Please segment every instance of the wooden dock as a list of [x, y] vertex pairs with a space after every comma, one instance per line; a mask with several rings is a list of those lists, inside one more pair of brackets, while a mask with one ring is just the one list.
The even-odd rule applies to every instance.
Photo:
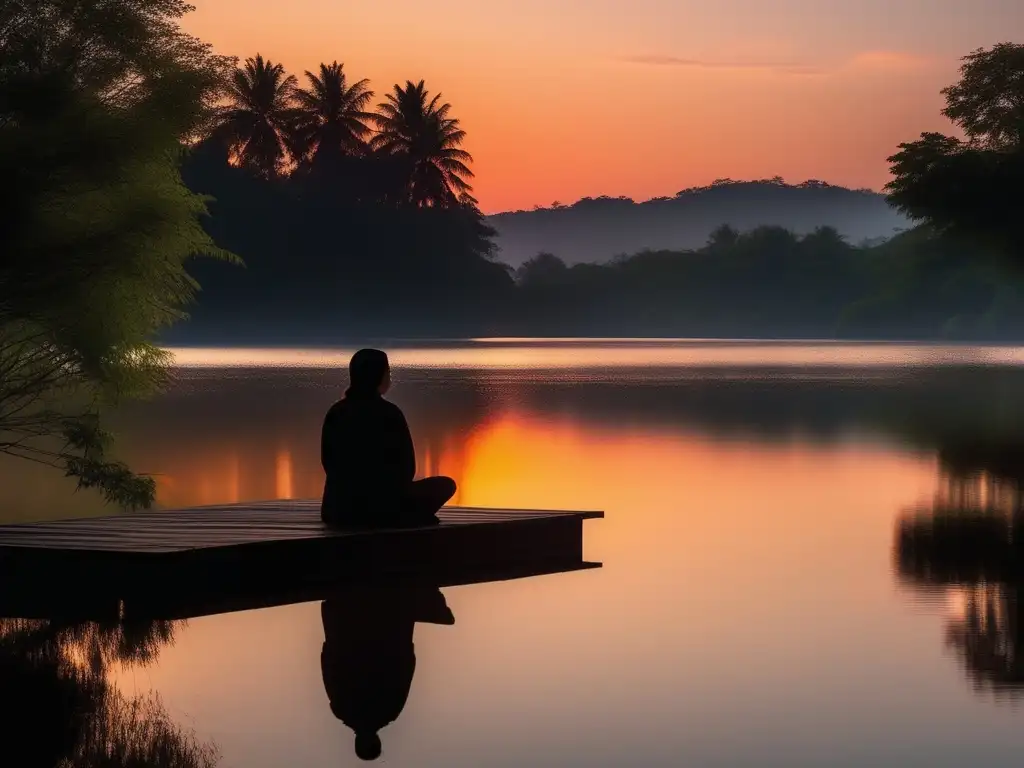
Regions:
[[319, 500], [258, 502], [59, 521], [0, 526], [0, 617], [97, 619], [113, 617], [182, 618], [317, 599], [334, 585], [368, 580], [409, 581], [450, 586], [598, 567], [583, 560], [583, 521], [604, 516], [601, 512], [443, 508], [439, 524], [420, 528], [377, 530], [340, 530], [324, 527], [319, 516]]

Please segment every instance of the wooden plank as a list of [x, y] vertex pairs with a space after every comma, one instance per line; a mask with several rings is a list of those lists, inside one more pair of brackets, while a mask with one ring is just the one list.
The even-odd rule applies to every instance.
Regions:
[[[287, 515], [289, 520], [319, 522], [319, 502], [310, 500], [295, 500], [276, 503], [272, 506], [259, 502], [164, 510], [103, 517], [79, 518], [23, 524], [16, 526], [0, 526], [4, 528], [29, 526], [42, 527], [72, 524], [77, 526], [106, 525], [112, 521], [150, 522], [172, 517], [192, 516], [196, 518], [215, 519], [219, 517], [229, 519], [236, 514], [253, 519], [283, 520], [282, 514]], [[458, 507], [452, 506], [441, 509], [441, 516], [453, 519], [469, 517], [481, 513], [490, 516], [499, 515], [512, 517], [531, 516], [544, 516], [566, 514], [582, 514], [575, 510], [548, 510], [499, 508]]]
[[[104, 527], [114, 524], [135, 525], [159, 524], [185, 519], [196, 522], [220, 522], [232, 524], [241, 520], [256, 520], [282, 524], [320, 524], [319, 507], [312, 507], [307, 502], [298, 501], [273, 509], [242, 503], [228, 506], [187, 508], [101, 517], [81, 518], [0, 526], [0, 530], [8, 531], [35, 528], [58, 528], [70, 526], [77, 528]], [[454, 521], [483, 517], [515, 519], [567, 515], [598, 515], [602, 513], [570, 510], [526, 510], [493, 508], [443, 507], [439, 514], [440, 519]]]
[[[0, 553], [13, 549], [34, 548], [64, 551], [75, 550], [92, 550], [114, 552], [164, 553], [195, 549], [250, 545], [269, 540], [289, 540], [311, 538], [360, 537], [388, 535], [394, 531], [366, 530], [338, 530], [324, 526], [319, 517], [319, 500], [302, 500], [294, 502], [269, 502], [250, 504], [224, 505], [118, 516], [0, 526]], [[579, 519], [601, 517], [603, 513], [536, 510], [514, 510], [449, 507], [440, 512], [440, 527], [514, 524], [563, 517]]]

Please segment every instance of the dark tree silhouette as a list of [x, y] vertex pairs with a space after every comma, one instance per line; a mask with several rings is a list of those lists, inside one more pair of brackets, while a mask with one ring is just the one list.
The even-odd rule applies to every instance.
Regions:
[[715, 229], [710, 233], [707, 245], [708, 249], [715, 252], [725, 252], [734, 247], [739, 240], [740, 234], [735, 228], [727, 224], [722, 224]]
[[848, 244], [836, 228], [829, 226], [822, 226], [817, 228], [811, 233], [804, 237], [802, 242], [805, 248], [819, 251], [828, 256], [838, 252], [842, 252], [848, 249]]
[[398, 155], [407, 159], [406, 202], [421, 207], [450, 207], [460, 204], [475, 204], [468, 181], [474, 175], [468, 166], [473, 157], [461, 147], [466, 135], [455, 118], [450, 116], [451, 105], [442, 101], [440, 92], [431, 98], [423, 80], [416, 84], [409, 80], [404, 88], [396, 84], [393, 90], [379, 106], [375, 120], [380, 131], [371, 142], [372, 148], [385, 154]]
[[1020, 220], [1021, 190], [1024, 186], [1024, 44], [1001, 43], [988, 50], [980, 49], [965, 57], [959, 82], [943, 90], [947, 105], [942, 113], [965, 133], [965, 140], [933, 132], [923, 134], [918, 141], [901, 144], [899, 152], [889, 158], [894, 178], [887, 187], [890, 203], [913, 219], [927, 223], [943, 234], [969, 238], [988, 245], [998, 255], [1018, 261], [1024, 257], [1024, 231]]
[[540, 285], [545, 285], [557, 287], [565, 283], [568, 277], [569, 269], [563, 261], [553, 254], [546, 252], [542, 252], [526, 262], [516, 270], [516, 280], [521, 286]]
[[1024, 446], [1018, 438], [998, 437], [1011, 431], [1005, 426], [996, 433], [939, 437], [939, 458], [944, 477], [931, 508], [907, 516], [898, 523], [894, 552], [898, 573], [903, 581], [920, 590], [958, 589], [964, 599], [962, 613], [946, 625], [946, 644], [954, 651], [977, 692], [989, 691], [999, 698], [1019, 699], [1024, 693], [1024, 654], [1017, 653], [1024, 641], [1024, 574], [1021, 543], [1024, 530], [1024, 498], [1020, 492], [1024, 473]]
[[943, 90], [947, 105], [942, 113], [964, 130], [970, 144], [980, 148], [1018, 152], [1024, 151], [1024, 44], [1007, 43], [999, 44], [988, 50], [979, 49], [966, 56], [961, 71], [961, 81]]
[[274, 176], [282, 171], [288, 163], [291, 137], [296, 117], [293, 101], [297, 82], [295, 77], [286, 73], [282, 65], [273, 63], [259, 55], [246, 60], [245, 65], [235, 70], [227, 88], [228, 103], [220, 113], [214, 135], [228, 146], [232, 156], [241, 165], [264, 177]]
[[310, 87], [296, 89], [294, 96], [296, 105], [292, 141], [295, 156], [300, 165], [312, 165], [339, 157], [364, 155], [367, 149], [365, 140], [370, 132], [369, 124], [375, 117], [364, 110], [374, 95], [366, 78], [350, 84], [342, 63], [320, 64], [319, 73], [305, 72]]

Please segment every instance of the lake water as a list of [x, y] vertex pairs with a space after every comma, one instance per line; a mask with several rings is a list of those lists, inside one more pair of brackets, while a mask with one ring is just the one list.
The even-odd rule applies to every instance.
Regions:
[[[924, 545], [910, 558], [897, 543], [900, 523], [917, 514], [923, 542], [947, 517], [1012, 521], [1019, 502], [1014, 472], [1024, 415], [1024, 349], [852, 344], [487, 340], [393, 348], [394, 400], [405, 409], [415, 436], [421, 473], [451, 475], [459, 483], [456, 505], [603, 509], [607, 519], [586, 523], [586, 558], [604, 563], [600, 569], [442, 590], [455, 625], [416, 625], [416, 668], [408, 700], [395, 722], [382, 730], [383, 764], [399, 766], [1018, 766], [1024, 753], [1024, 715], [1016, 695], [1024, 689], [1024, 660], [1015, 656], [1024, 628], [1018, 620], [1017, 578], [994, 543], [961, 552], [956, 539], [938, 554]], [[204, 618], [156, 628], [144, 653], [121, 653], [123, 627], [91, 627], [61, 635], [67, 657], [89, 666], [122, 704], [157, 695], [150, 717], [219, 752], [219, 765], [249, 767], [357, 765], [352, 732], [332, 714], [320, 670], [324, 630], [319, 602]], [[343, 365], [352, 350], [177, 350], [179, 367], [170, 391], [115, 416], [120, 452], [136, 469], [157, 475], [161, 506], [318, 496], [323, 485], [318, 452], [320, 418], [346, 385]], [[8, 461], [0, 465], [0, 511], [7, 522], [110, 512], [57, 477]], [[25, 699], [39, 707], [35, 678], [18, 673]], [[25, 631], [24, 623], [6, 622], [0, 636]]]

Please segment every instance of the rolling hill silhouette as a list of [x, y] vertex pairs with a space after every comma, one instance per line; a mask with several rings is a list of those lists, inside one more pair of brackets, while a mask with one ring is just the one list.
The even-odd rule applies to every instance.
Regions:
[[624, 197], [585, 198], [571, 205], [502, 213], [488, 217], [488, 223], [498, 231], [499, 259], [516, 268], [542, 251], [553, 253], [569, 265], [584, 262], [604, 263], [621, 254], [632, 254], [642, 250], [676, 250], [702, 247], [714, 229], [725, 223], [742, 232], [763, 225], [778, 225], [803, 235], [821, 226], [832, 226], [851, 243], [883, 240], [910, 226], [908, 221], [888, 205], [883, 195], [867, 190], [854, 190], [813, 180], [792, 186], [777, 178], [769, 180], [749, 181], [720, 180], [708, 186], [683, 190], [674, 197], [657, 198], [639, 203]]

